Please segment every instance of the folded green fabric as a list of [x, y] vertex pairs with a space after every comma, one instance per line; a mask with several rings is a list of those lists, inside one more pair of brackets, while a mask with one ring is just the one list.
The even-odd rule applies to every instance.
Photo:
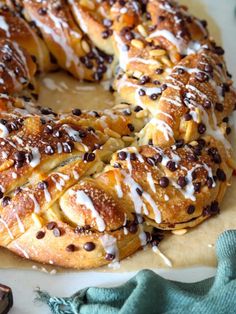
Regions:
[[223, 233], [218, 239], [216, 249], [217, 251], [218, 265], [217, 273], [215, 277], [196, 283], [187, 284], [166, 280], [149, 270], [142, 270], [133, 278], [126, 283], [118, 287], [112, 288], [96, 288], [92, 287], [81, 290], [69, 298], [59, 298], [49, 296], [46, 292], [38, 291], [38, 298], [42, 301], [47, 303], [54, 314], [75, 314], [79, 313], [84, 314], [118, 314], [132, 314], [173, 313], [184, 313], [225, 314], [236, 313], [236, 231], [230, 230]]

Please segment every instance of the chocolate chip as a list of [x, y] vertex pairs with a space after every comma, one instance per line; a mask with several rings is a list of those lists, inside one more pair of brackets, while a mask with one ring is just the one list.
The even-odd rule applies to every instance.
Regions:
[[57, 226], [56, 222], [52, 222], [54, 221], [50, 222], [46, 225], [46, 227], [48, 230], [52, 230], [57, 227]]
[[74, 143], [72, 142], [64, 142], [63, 144], [62, 142], [63, 150], [65, 153], [71, 153], [74, 147]]
[[195, 210], [195, 206], [194, 205], [190, 205], [189, 207], [188, 205], [187, 212], [189, 215], [193, 214]]
[[54, 133], [53, 132], [53, 127], [51, 125], [47, 125], [47, 127], [46, 125], [44, 129], [45, 133], [50, 134]]
[[39, 182], [37, 186], [40, 190], [44, 190], [47, 189], [48, 185], [49, 184], [45, 181], [40, 181], [42, 182]]
[[224, 182], [226, 181], [226, 175], [224, 171], [220, 168], [218, 168], [216, 172], [216, 175], [219, 181]]
[[166, 18], [165, 16], [161, 15], [159, 17], [158, 15], [158, 20], [159, 22], [163, 22]]
[[178, 68], [177, 71], [177, 73], [181, 75], [185, 73], [186, 71], [182, 68]]
[[206, 128], [205, 124], [201, 123], [199, 123], [198, 128], [198, 133], [202, 135], [203, 134], [206, 132]]
[[83, 246], [84, 249], [89, 252], [94, 250], [95, 248], [95, 244], [92, 242], [86, 242]]
[[222, 121], [226, 123], [230, 122], [229, 121], [229, 117], [225, 117], [225, 119], [224, 117]]
[[219, 164], [222, 162], [222, 159], [219, 153], [217, 152], [212, 156], [212, 161], [213, 159], [214, 163]]
[[112, 34], [114, 32], [110, 29], [108, 29], [102, 32], [102, 38], [105, 39], [109, 38]]
[[162, 188], [164, 188], [168, 187], [169, 183], [169, 179], [166, 177], [162, 177], [161, 179], [160, 177], [159, 184]]
[[211, 213], [211, 214], [215, 215], [213, 214], [216, 214], [220, 212], [219, 203], [217, 201], [213, 201], [210, 207]]
[[61, 138], [62, 136], [62, 132], [58, 130], [54, 130], [52, 134], [53, 136], [53, 137], [57, 138]]
[[206, 183], [208, 188], [211, 189], [213, 186], [213, 179], [210, 177], [208, 177]]
[[[145, 96], [146, 94], [146, 93], [144, 89], [140, 89], [138, 92], [139, 96]], [[140, 106], [140, 108], [141, 108], [141, 107]]]
[[163, 74], [164, 70], [161, 68], [159, 68], [155, 70], [155, 73], [159, 75]]
[[219, 55], [224, 55], [225, 52], [223, 48], [219, 46], [215, 46], [214, 48], [214, 52]]
[[203, 27], [206, 28], [207, 26], [207, 21], [206, 20], [202, 20], [200, 21]]
[[46, 15], [47, 13], [47, 9], [43, 7], [42, 7], [38, 9], [38, 14], [42, 16]]
[[210, 109], [212, 105], [211, 101], [207, 100], [205, 100], [203, 104], [203, 107], [206, 109]]
[[148, 76], [142, 76], [139, 81], [139, 84], [142, 85], [143, 85], [149, 82], [150, 81], [150, 77]]
[[197, 170], [196, 168], [193, 172], [192, 170], [192, 175], [191, 175], [193, 180], [196, 180], [197, 176]]
[[133, 234], [135, 234], [137, 232], [138, 228], [136, 224], [132, 223], [128, 228], [129, 232]]
[[135, 130], [134, 126], [130, 123], [128, 124], [127, 125], [128, 129], [129, 127], [130, 132], [133, 132]]
[[167, 84], [162, 84], [161, 88], [162, 92], [164, 91], [168, 88]]
[[43, 239], [45, 236], [45, 232], [44, 231], [40, 231], [36, 233], [36, 238], [39, 239]]
[[127, 153], [124, 151], [120, 151], [118, 154], [118, 158], [121, 160], [126, 160], [127, 156]]
[[140, 106], [136, 106], [134, 109], [135, 112], [138, 112], [143, 110], [144, 109]]
[[130, 160], [134, 161], [137, 160], [137, 155], [134, 153], [130, 153]]
[[60, 237], [62, 234], [62, 232], [60, 228], [55, 227], [53, 230], [53, 233], [55, 237]]
[[172, 172], [176, 171], [177, 169], [176, 163], [173, 161], [168, 161], [166, 167]]
[[176, 140], [175, 144], [173, 145], [175, 145], [177, 149], [182, 148], [184, 145], [184, 140], [182, 139], [178, 139], [180, 140]]
[[156, 163], [154, 158], [150, 157], [149, 156], [146, 160], [149, 165], [154, 166], [155, 166]]
[[54, 150], [52, 146], [48, 145], [49, 146], [46, 146], [44, 150], [47, 155], [53, 155], [54, 154]]
[[150, 95], [150, 99], [154, 101], [157, 100], [158, 96], [158, 94], [154, 93]]
[[208, 64], [204, 66], [204, 71], [209, 73], [213, 73], [213, 69], [214, 70], [212, 65]]
[[136, 188], [136, 191], [139, 196], [142, 196], [143, 192], [140, 188]]
[[83, 160], [89, 162], [91, 162], [95, 160], [96, 155], [93, 153], [89, 153], [87, 151], [84, 155]]
[[183, 188], [187, 185], [187, 181], [186, 177], [182, 176], [180, 176], [177, 181], [178, 185], [182, 188]]
[[107, 261], [111, 261], [115, 259], [115, 255], [111, 254], [112, 253], [107, 253], [105, 257], [105, 258]]
[[4, 198], [3, 196], [2, 203], [3, 208], [4, 207], [9, 205], [11, 200], [11, 198], [7, 196], [5, 196]]
[[194, 188], [194, 192], [197, 193], [199, 193], [201, 189], [201, 183], [199, 182], [195, 182], [197, 183], [193, 183]]
[[223, 104], [219, 103], [216, 103], [215, 105], [215, 109], [220, 112], [223, 112], [224, 111], [224, 107]]
[[25, 162], [26, 155], [25, 157], [25, 152], [21, 151], [19, 151], [15, 153], [14, 156], [15, 160], [23, 162], [24, 160]]
[[24, 166], [24, 162], [20, 161], [16, 161], [15, 164], [15, 168], [18, 169], [22, 168]]
[[156, 154], [154, 157], [156, 163], [161, 163], [163, 159], [163, 158], [160, 154]]
[[229, 135], [232, 131], [231, 127], [227, 127], [226, 130], [226, 134]]
[[189, 121], [192, 120], [192, 115], [190, 113], [186, 113], [184, 116], [185, 121]]
[[202, 72], [197, 72], [196, 74], [195, 72], [195, 77], [199, 82], [204, 83], [202, 82], [207, 82], [209, 79], [209, 77], [206, 73]]
[[77, 249], [76, 248], [74, 244], [71, 244], [67, 246], [66, 249], [67, 252], [73, 252]]

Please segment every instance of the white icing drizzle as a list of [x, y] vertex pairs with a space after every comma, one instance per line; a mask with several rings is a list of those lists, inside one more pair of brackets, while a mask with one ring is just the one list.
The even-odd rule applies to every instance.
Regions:
[[116, 267], [117, 266], [116, 263], [119, 262], [119, 250], [117, 244], [117, 239], [114, 237], [108, 234], [105, 234], [99, 237], [99, 238], [106, 253], [108, 254], [112, 254], [114, 257], [114, 258], [110, 264], [113, 264], [109, 266], [111, 266], [114, 267], [114, 263]]
[[10, 229], [5, 221], [1, 218], [0, 219], [0, 223], [2, 223], [7, 231], [11, 239], [14, 239], [14, 237]]
[[[161, 214], [155, 202], [149, 194], [143, 190], [141, 186], [128, 174], [123, 171], [122, 173], [124, 177], [124, 184], [126, 184], [129, 188], [129, 195], [134, 205], [135, 211], [138, 215], [142, 213], [142, 207], [148, 214], [148, 211], [145, 203], [143, 202], [142, 197], [143, 197], [148, 204], [152, 207], [155, 217], [155, 221], [158, 223], [162, 222], [161, 221]], [[141, 196], [137, 193], [137, 190], [143, 191]]]
[[79, 22], [80, 27], [84, 33], [88, 33], [88, 28], [82, 17], [80, 10], [77, 4], [76, 5], [74, 0], [69, 0], [69, 2], [73, 7], [74, 12], [75, 10], [75, 14], [77, 17], [77, 19]]
[[99, 214], [95, 207], [94, 207], [93, 203], [91, 199], [85, 192], [81, 190], [76, 190], [78, 191], [69, 191], [76, 195], [76, 203], [79, 205], [85, 206], [86, 208], [90, 210], [93, 218], [95, 218], [97, 225], [99, 231], [101, 232], [105, 230], [105, 223], [103, 219]]
[[57, 143], [57, 148], [58, 154], [61, 154], [63, 152], [62, 145], [61, 143]]
[[77, 142], [81, 142], [81, 140], [80, 133], [68, 125], [64, 124], [62, 128], [66, 131], [69, 137], [72, 138]]
[[115, 189], [117, 193], [117, 195], [120, 199], [121, 198], [123, 197], [123, 193], [120, 180], [116, 172], [115, 173], [115, 178], [116, 182]]
[[172, 129], [168, 123], [155, 117], [151, 119], [149, 123], [151, 125], [158, 130], [162, 132], [166, 140], [168, 140], [174, 136], [173, 130]]
[[115, 31], [113, 34], [113, 37], [117, 45], [117, 46], [119, 53], [119, 65], [121, 68], [121, 69], [125, 71], [129, 60], [127, 47], [120, 37]]
[[7, 23], [4, 17], [5, 16], [0, 16], [0, 28], [4, 30], [6, 34], [7, 37], [10, 37], [9, 25]]
[[64, 186], [65, 186], [65, 181], [61, 178], [59, 178], [59, 183], [55, 177], [53, 177], [51, 178], [54, 183], [55, 183], [56, 187], [57, 190], [62, 191]]
[[147, 172], [147, 180], [150, 186], [152, 191], [155, 193], [156, 193], [156, 189], [155, 184], [153, 179], [152, 174], [151, 172]]
[[34, 211], [35, 213], [39, 213], [41, 210], [40, 206], [38, 202], [33, 194], [29, 194], [29, 196], [33, 202], [34, 206]]
[[51, 196], [47, 188], [48, 187], [44, 187], [44, 194], [46, 202], [49, 203], [51, 200]]
[[29, 259], [30, 258], [29, 254], [19, 245], [20, 244], [14, 243], [14, 245], [23, 255], [26, 259]]
[[79, 173], [77, 171], [73, 169], [72, 174], [73, 172], [74, 179], [77, 180], [79, 179]]
[[[69, 68], [74, 65], [76, 66], [76, 71], [77, 71], [79, 76], [83, 79], [84, 73], [82, 66], [78, 66], [80, 63], [79, 59], [75, 53], [75, 52], [71, 47], [66, 36], [67, 35], [64, 35], [65, 30], [69, 31], [69, 27], [67, 23], [63, 20], [58, 18], [51, 12], [50, 7], [47, 13], [51, 20], [54, 24], [55, 25], [50, 27], [46, 25], [48, 24], [43, 23], [37, 19], [36, 20], [32, 14], [30, 17], [35, 23], [41, 29], [47, 34], [52, 37], [53, 40], [61, 47], [64, 52], [66, 59], [66, 68]], [[81, 36], [80, 34], [75, 32], [71, 31], [71, 35], [72, 33], [74, 37], [80, 38]], [[29, 10], [28, 13], [30, 14]]]
[[7, 128], [4, 124], [0, 123], [0, 127], [1, 135], [0, 133], [1, 138], [6, 138], [9, 134], [9, 132]]
[[32, 147], [31, 150], [33, 158], [32, 159], [29, 163], [32, 168], [34, 168], [38, 165], [39, 165], [41, 157], [41, 155], [38, 148], [36, 147]]
[[153, 252], [157, 253], [163, 260], [168, 267], [173, 267], [172, 263], [168, 257], [163, 254], [157, 246], [153, 246], [152, 248]]
[[23, 233], [25, 232], [25, 228], [17, 212], [16, 211], [15, 209], [14, 211], [17, 221], [20, 232]]
[[139, 237], [141, 245], [141, 246], [145, 247], [143, 246], [146, 246], [147, 242], [147, 238], [146, 234], [143, 230], [143, 226], [141, 225], [139, 225], [139, 231], [140, 229], [139, 233]]
[[155, 216], [155, 219], [156, 223], [161, 223], [161, 213], [157, 206], [155, 201], [152, 198], [147, 192], [144, 192], [143, 195], [143, 197], [148, 203], [152, 208]]

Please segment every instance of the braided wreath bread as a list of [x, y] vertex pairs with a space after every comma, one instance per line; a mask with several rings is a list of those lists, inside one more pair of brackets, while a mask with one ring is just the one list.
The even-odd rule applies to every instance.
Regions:
[[[223, 58], [224, 50], [216, 44], [208, 34], [206, 22], [199, 20], [188, 13], [187, 8], [169, 0], [23, 0], [1, 1], [0, 18], [0, 191], [0, 245], [26, 258], [45, 263], [75, 268], [89, 268], [115, 262], [130, 255], [148, 243], [156, 246], [161, 237], [160, 230], [172, 230], [193, 227], [219, 212], [219, 204], [225, 194], [234, 166], [228, 136], [230, 132], [229, 117], [236, 106], [236, 95]], [[58, 114], [37, 104], [38, 88], [37, 75], [59, 68], [64, 69], [78, 79], [94, 82], [113, 78], [113, 87], [119, 102], [112, 110], [96, 111], [82, 111], [77, 108], [68, 113]]]

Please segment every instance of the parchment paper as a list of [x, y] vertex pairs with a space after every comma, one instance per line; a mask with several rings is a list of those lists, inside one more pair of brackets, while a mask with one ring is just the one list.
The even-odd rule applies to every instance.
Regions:
[[[190, 230], [184, 235], [180, 236], [172, 235], [168, 236], [159, 246], [160, 251], [172, 262], [173, 267], [183, 267], [201, 265], [216, 266], [215, 249], [215, 242], [220, 233], [228, 229], [236, 229], [236, 177], [233, 177], [231, 186], [228, 190], [221, 207], [221, 211], [220, 215], [213, 217], [195, 228]], [[87, 84], [79, 83], [74, 79], [63, 73], [52, 73], [41, 79], [40, 83], [41, 87], [39, 102], [45, 106], [51, 107], [55, 110], [60, 111], [64, 110], [69, 111], [73, 108], [78, 107], [82, 109], [111, 108], [114, 100], [111, 94], [107, 91], [109, 87], [109, 82], [97, 87]], [[134, 271], [143, 268], [163, 268], [168, 266], [159, 253], [155, 253], [149, 248], [138, 252], [120, 263], [121, 267], [117, 271]], [[18, 257], [4, 249], [0, 248], [0, 268], [31, 268], [52, 271], [54, 267], [42, 265]], [[220, 43], [220, 32], [211, 17], [207, 16], [207, 12], [204, 5], [201, 1], [182, 0], [181, 2], [190, 4], [195, 14], [208, 20], [212, 34]], [[236, 132], [234, 128], [232, 136], [234, 139], [233, 144], [236, 156]], [[98, 269], [102, 271], [113, 271], [107, 267]], [[64, 271], [61, 268], [56, 271]], [[234, 120], [236, 125], [236, 114]]]

